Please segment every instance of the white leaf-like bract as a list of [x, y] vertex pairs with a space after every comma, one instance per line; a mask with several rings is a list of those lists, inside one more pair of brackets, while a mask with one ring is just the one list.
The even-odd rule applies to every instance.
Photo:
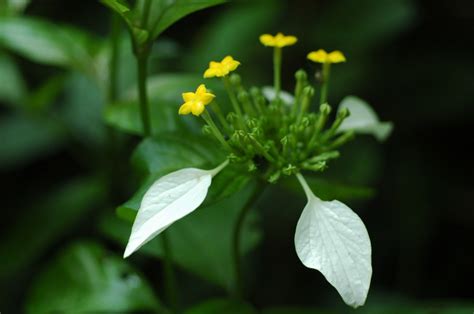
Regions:
[[372, 274], [371, 257], [371, 245], [368, 233], [362, 221], [348, 206], [336, 200], [332, 201], [323, 201], [313, 194], [302, 176], [298, 174], [298, 178], [304, 189], [308, 198], [308, 202], [301, 215], [297, 224], [295, 236], [295, 246], [298, 257], [305, 266], [320, 271], [330, 284], [334, 286], [341, 296], [345, 303], [355, 308], [364, 304], [368, 293]]
[[[276, 98], [276, 92], [274, 88], [270, 86], [266, 86], [262, 88], [262, 92], [264, 96], [267, 100], [271, 102], [272, 101]], [[280, 93], [280, 99], [287, 105], [291, 105], [294, 103], [294, 99], [293, 95], [288, 92], [281, 90]]]
[[215, 169], [209, 170], [205, 170], [194, 168], [187, 168], [176, 171], [162, 177], [153, 183], [151, 187], [148, 189], [143, 198], [132, 228], [131, 234], [124, 254], [124, 258], [128, 257], [142, 246], [159, 234], [176, 221], [193, 212], [204, 200], [206, 196], [213, 177], [228, 164], [228, 160]]
[[368, 103], [357, 97], [353, 96], [346, 96], [339, 105], [339, 110], [346, 108], [350, 111], [350, 116], [343, 121], [338, 130], [339, 132], [353, 130], [359, 133], [370, 134], [374, 135], [379, 141], [383, 141], [389, 136], [393, 129], [393, 124], [390, 122], [381, 122], [375, 112]]

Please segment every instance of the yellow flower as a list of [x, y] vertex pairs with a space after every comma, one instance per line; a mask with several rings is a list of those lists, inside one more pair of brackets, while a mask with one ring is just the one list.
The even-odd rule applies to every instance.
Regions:
[[322, 49], [318, 49], [320, 50], [310, 52], [307, 56], [308, 59], [314, 62], [323, 63], [337, 63], [344, 62], [347, 60], [346, 59], [342, 52], [337, 50], [329, 53]]
[[225, 76], [236, 69], [240, 64], [241, 63], [235, 60], [234, 60], [232, 56], [227, 56], [220, 62], [211, 61], [209, 64], [209, 68], [205, 71], [204, 76], [204, 78], [221, 77]]
[[190, 113], [198, 117], [205, 109], [205, 105], [208, 105], [215, 97], [215, 95], [208, 93], [206, 88], [204, 84], [200, 84], [195, 93], [191, 92], [187, 92], [182, 94], [183, 99], [184, 103], [179, 109], [179, 115], [186, 115]]
[[278, 35], [273, 36], [269, 34], [264, 34], [259, 37], [260, 41], [263, 45], [268, 46], [280, 48], [293, 45], [297, 42], [297, 38], [294, 36], [286, 36], [281, 33], [276, 34]]

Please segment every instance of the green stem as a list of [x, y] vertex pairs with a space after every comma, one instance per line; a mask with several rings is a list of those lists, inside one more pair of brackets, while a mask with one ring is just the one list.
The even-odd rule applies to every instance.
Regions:
[[143, 128], [144, 136], [149, 137], [152, 133], [150, 117], [149, 106], [147, 94], [147, 72], [148, 56], [148, 52], [146, 51], [144, 52], [140, 52], [137, 56], [138, 82], [138, 89], [140, 110], [140, 114]]
[[234, 110], [237, 115], [239, 122], [240, 126], [242, 129], [246, 129], [246, 127], [245, 123], [241, 109], [234, 92], [232, 89], [232, 87], [228, 77], [224, 75], [223, 79], [224, 85], [232, 104]]
[[143, 16], [141, 21], [140, 26], [142, 29], [147, 29], [149, 16], [151, 4], [151, 0], [145, 0], [143, 4]]
[[282, 49], [278, 47], [275, 47], [274, 50], [273, 58], [274, 70], [274, 82], [275, 96], [278, 101], [280, 99], [281, 83], [281, 71], [282, 53]]
[[117, 97], [118, 85], [118, 74], [119, 48], [120, 22], [120, 17], [116, 14], [112, 14], [111, 21], [111, 38], [110, 36], [111, 44], [111, 51], [109, 67], [109, 82], [108, 99], [109, 105], [116, 101]]
[[225, 140], [222, 134], [215, 124], [212, 118], [206, 109], [203, 111], [202, 116], [205, 121], [209, 126], [214, 135], [224, 147], [230, 151], [232, 151], [232, 149], [229, 145]]
[[165, 291], [167, 301], [172, 313], [179, 313], [178, 307], [177, 290], [176, 285], [175, 276], [172, 263], [172, 255], [168, 237], [166, 231], [161, 233], [160, 237], [164, 255], [163, 266], [164, 279]]
[[330, 66], [331, 64], [327, 62], [328, 63], [323, 63], [322, 72], [322, 82], [320, 98], [320, 105], [326, 103], [327, 103], [327, 98], [329, 82], [330, 74]]
[[242, 208], [238, 214], [236, 224], [235, 222], [232, 238], [232, 256], [234, 265], [235, 284], [234, 291], [234, 296], [239, 299], [243, 299], [244, 289], [241, 265], [241, 256], [240, 252], [241, 244], [241, 235], [246, 216], [254, 204], [262, 193], [264, 189], [264, 183], [259, 181], [257, 184], [256, 190]]

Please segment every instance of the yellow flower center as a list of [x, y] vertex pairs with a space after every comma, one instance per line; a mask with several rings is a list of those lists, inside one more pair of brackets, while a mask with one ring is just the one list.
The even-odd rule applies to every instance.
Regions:
[[297, 38], [294, 36], [286, 36], [281, 33], [276, 34], [278, 35], [273, 36], [269, 34], [264, 34], [260, 36], [260, 41], [263, 45], [267, 46], [280, 48], [293, 45], [297, 42]]
[[337, 63], [344, 62], [347, 60], [346, 59], [342, 52], [337, 50], [329, 53], [322, 49], [318, 49], [320, 50], [310, 52], [307, 56], [308, 59], [314, 62], [321, 63]]
[[179, 109], [179, 115], [186, 115], [190, 113], [198, 117], [205, 109], [205, 105], [208, 105], [215, 97], [215, 95], [208, 93], [206, 88], [204, 84], [201, 84], [196, 90], [196, 92], [187, 92], [182, 94], [183, 99], [184, 103]]
[[224, 77], [225, 76], [236, 69], [240, 64], [241, 63], [235, 60], [234, 60], [232, 56], [227, 56], [220, 62], [211, 61], [209, 64], [209, 68], [205, 71], [204, 76], [204, 78], [220, 77]]

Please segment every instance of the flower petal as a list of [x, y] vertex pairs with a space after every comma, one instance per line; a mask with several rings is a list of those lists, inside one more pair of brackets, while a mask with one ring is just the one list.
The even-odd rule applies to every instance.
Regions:
[[[270, 86], [266, 86], [262, 88], [262, 93], [267, 100], [271, 102], [272, 101], [276, 98], [276, 93], [274, 87]], [[294, 96], [290, 93], [286, 91], [282, 90], [280, 92], [280, 98], [286, 105], [290, 105], [294, 104]]]
[[319, 49], [319, 50], [311, 52], [307, 55], [307, 58], [312, 61], [314, 62], [323, 63], [327, 62], [327, 53], [325, 50], [321, 49]]
[[200, 101], [205, 105], [209, 104], [215, 97], [215, 95], [211, 93], [207, 93], [207, 92], [203, 94], [200, 97]]
[[275, 41], [273, 36], [269, 34], [264, 34], [260, 36], [259, 39], [262, 44], [266, 46], [275, 46]]
[[187, 93], [182, 93], [182, 97], [184, 101], [184, 102], [188, 102], [193, 100], [195, 96], [195, 93], [191, 92], [185, 92]]
[[328, 60], [332, 63], [336, 63], [345, 62], [346, 60], [346, 59], [342, 52], [337, 50], [328, 54]]
[[380, 142], [386, 140], [393, 130], [393, 124], [390, 122], [381, 122], [375, 112], [368, 103], [357, 97], [353, 96], [346, 96], [341, 102], [338, 111], [346, 107], [350, 112], [350, 116], [343, 121], [338, 130], [338, 132], [353, 130], [359, 133], [374, 135]]
[[187, 114], [191, 113], [192, 105], [192, 103], [190, 102], [186, 102], [179, 108], [179, 112], [177, 112], [181, 115], [187, 115]]
[[206, 78], [211, 78], [217, 76], [216, 73], [216, 69], [214, 68], [211, 68], [207, 69], [204, 73], [203, 77]]
[[193, 115], [198, 116], [204, 111], [205, 107], [205, 105], [200, 101], [194, 103], [191, 110]]
[[203, 94], [207, 92], [206, 86], [204, 84], [200, 84], [196, 90], [195, 94], [199, 97]]

